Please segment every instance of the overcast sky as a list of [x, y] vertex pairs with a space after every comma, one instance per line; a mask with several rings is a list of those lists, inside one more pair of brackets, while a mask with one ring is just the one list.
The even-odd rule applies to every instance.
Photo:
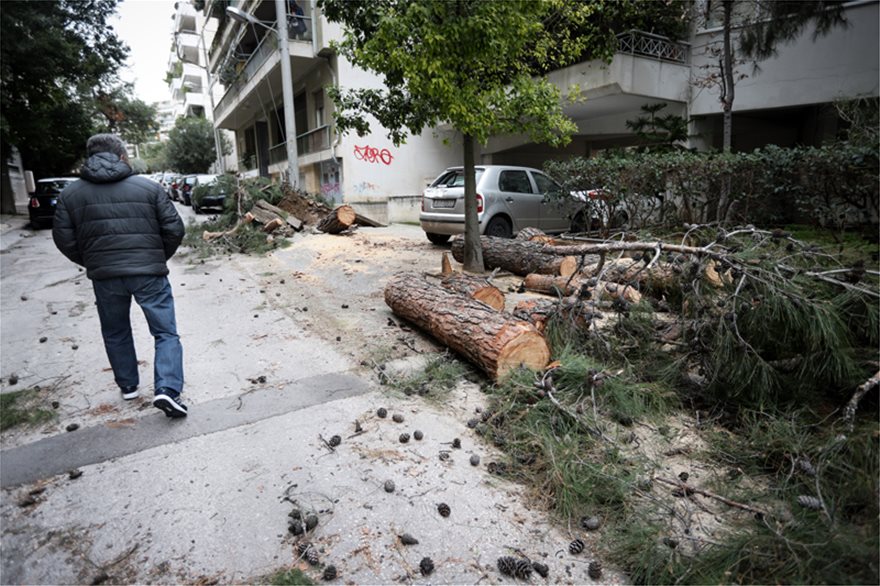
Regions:
[[171, 46], [174, 9], [174, 0], [125, 0], [117, 6], [118, 17], [111, 17], [110, 23], [117, 32], [119, 38], [130, 47], [130, 53], [127, 61], [128, 67], [119, 73], [124, 81], [135, 82], [135, 96], [148, 103], [163, 101], [170, 99], [169, 86], [164, 82]]

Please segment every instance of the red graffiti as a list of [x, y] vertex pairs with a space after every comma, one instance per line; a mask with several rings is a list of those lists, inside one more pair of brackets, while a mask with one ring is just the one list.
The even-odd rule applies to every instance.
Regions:
[[354, 146], [354, 156], [359, 160], [363, 160], [369, 163], [376, 163], [380, 162], [386, 165], [390, 165], [393, 159], [392, 155], [388, 149], [384, 148], [380, 150], [376, 148], [368, 146]]

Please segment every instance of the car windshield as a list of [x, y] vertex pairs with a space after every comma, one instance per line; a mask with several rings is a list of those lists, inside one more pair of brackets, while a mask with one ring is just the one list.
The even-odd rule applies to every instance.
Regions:
[[[430, 186], [435, 187], [463, 187], [465, 179], [463, 168], [445, 172]], [[475, 182], [479, 182], [479, 180], [484, 171], [482, 168], [475, 168]]]
[[41, 181], [37, 184], [35, 193], [38, 195], [57, 195], [71, 182], [59, 180], [57, 181]]

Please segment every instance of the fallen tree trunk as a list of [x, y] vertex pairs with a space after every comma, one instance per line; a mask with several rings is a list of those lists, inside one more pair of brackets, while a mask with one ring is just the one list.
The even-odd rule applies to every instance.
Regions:
[[603, 317], [600, 313], [592, 311], [579, 301], [568, 299], [552, 301], [548, 299], [526, 299], [519, 302], [512, 311], [512, 315], [517, 318], [532, 323], [540, 332], [544, 333], [548, 324], [552, 318], [556, 317], [567, 320], [572, 325], [580, 330], [588, 329], [593, 319]]
[[580, 295], [582, 290], [589, 291], [595, 298], [604, 300], [621, 298], [630, 303], [638, 303], [642, 298], [641, 293], [633, 287], [628, 285], [599, 280], [591, 279], [581, 276], [567, 277], [537, 274], [529, 274], [524, 278], [523, 285], [527, 290], [543, 294], [566, 297], [572, 295]]
[[371, 227], [384, 227], [385, 225], [372, 219], [362, 215], [356, 213], [354, 223], [360, 226]]
[[[562, 256], [542, 251], [547, 247], [539, 243], [520, 240], [481, 236], [481, 240], [484, 265], [486, 269], [493, 269], [498, 268], [522, 276], [532, 273], [569, 276], [578, 269], [578, 258], [573, 256]], [[458, 236], [452, 240], [451, 251], [454, 259], [459, 262], [464, 262], [464, 237]]]
[[668, 267], [658, 266], [647, 267], [643, 262], [630, 259], [621, 259], [603, 264], [596, 263], [588, 266], [581, 272], [592, 277], [601, 276], [602, 280], [620, 283], [645, 285], [655, 290], [665, 290], [670, 287], [674, 279], [674, 274]]
[[[300, 231], [303, 226], [302, 220], [264, 200], [257, 200], [254, 205], [254, 209], [258, 209], [265, 212], [272, 214], [276, 217], [279, 218], [296, 231]], [[265, 224], [269, 222], [262, 222]]]
[[223, 237], [232, 235], [238, 231], [242, 226], [253, 222], [255, 218], [252, 214], [248, 213], [242, 218], [240, 218], [234, 227], [225, 231], [215, 232], [203, 231], [202, 238], [204, 241], [208, 241]]
[[319, 231], [330, 234], [337, 234], [351, 227], [355, 222], [357, 215], [351, 206], [344, 204], [333, 210], [318, 223], [317, 228]]
[[445, 277], [441, 282], [442, 286], [458, 293], [486, 304], [496, 310], [500, 311], [504, 309], [505, 301], [503, 293], [496, 287], [487, 282], [485, 278], [473, 275], [452, 273]]
[[411, 322], [476, 365], [494, 379], [499, 379], [520, 366], [538, 370], [543, 369], [549, 361], [550, 351], [544, 337], [530, 324], [494, 310], [483, 304], [463, 297], [440, 286], [432, 284], [416, 273], [402, 273], [391, 278], [384, 290], [385, 301], [395, 314]]

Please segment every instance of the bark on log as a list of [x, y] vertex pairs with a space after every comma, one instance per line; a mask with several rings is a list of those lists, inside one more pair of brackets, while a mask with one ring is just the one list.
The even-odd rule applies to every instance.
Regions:
[[578, 294], [585, 287], [596, 299], [605, 300], [621, 298], [631, 303], [638, 303], [642, 298], [641, 293], [632, 286], [600, 280], [592, 284], [590, 279], [583, 277], [569, 277], [535, 274], [530, 274], [524, 278], [523, 285], [527, 290], [545, 294], [564, 297]]
[[274, 218], [268, 222], [263, 226], [262, 231], [266, 233], [271, 233], [279, 228], [285, 224], [281, 218]]
[[516, 304], [511, 314], [516, 318], [531, 322], [540, 332], [544, 333], [551, 318], [559, 316], [570, 321], [570, 323], [579, 329], [587, 330], [593, 318], [601, 317], [601, 314], [591, 311], [581, 303], [567, 299], [552, 301], [548, 299], [525, 299]]
[[472, 362], [494, 379], [500, 379], [521, 365], [534, 369], [543, 369], [549, 361], [549, 348], [543, 336], [530, 324], [494, 310], [481, 303], [464, 298], [426, 280], [418, 274], [404, 273], [391, 277], [384, 291], [385, 301], [395, 314], [409, 321]]
[[601, 265], [593, 264], [586, 267], [582, 272], [589, 276], [598, 276], [601, 272], [603, 280], [621, 283], [646, 285], [654, 290], [667, 290], [673, 282], [674, 275], [668, 267], [654, 266], [647, 268], [643, 262], [630, 259], [622, 259]]
[[330, 234], [337, 234], [349, 228], [355, 223], [356, 215], [355, 211], [349, 205], [343, 204], [333, 210], [318, 223], [317, 228], [319, 231]]
[[[499, 268], [517, 275], [524, 276], [533, 273], [568, 276], [574, 273], [579, 265], [577, 257], [556, 255], [542, 250], [548, 248], [542, 244], [519, 240], [481, 236], [481, 240], [484, 265], [486, 269], [492, 269]], [[451, 250], [452, 254], [456, 261], [464, 262], [464, 239], [461, 235], [452, 239]]]
[[385, 225], [378, 222], [360, 214], [356, 214], [354, 223], [360, 226], [371, 227], [384, 227]]
[[254, 208], [258, 208], [272, 214], [281, 219], [295, 231], [300, 231], [303, 227], [303, 222], [298, 218], [276, 206], [273, 205], [264, 200], [257, 200], [254, 205]]
[[505, 299], [503, 293], [496, 287], [488, 283], [486, 279], [478, 276], [465, 274], [453, 274], [449, 275], [441, 281], [441, 285], [446, 288], [468, 297], [484, 303], [489, 306], [498, 311], [503, 311], [505, 304]]

